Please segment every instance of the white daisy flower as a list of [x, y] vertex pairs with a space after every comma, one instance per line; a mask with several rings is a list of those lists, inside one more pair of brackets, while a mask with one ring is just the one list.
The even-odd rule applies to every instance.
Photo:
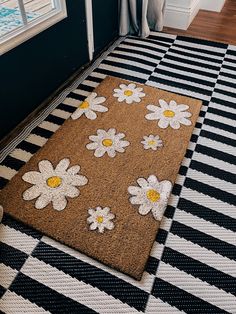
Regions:
[[124, 101], [128, 104], [130, 104], [134, 102], [141, 102], [141, 98], [145, 96], [145, 93], [141, 92], [143, 91], [143, 88], [139, 87], [136, 87], [136, 84], [132, 83], [128, 85], [123, 84], [119, 85], [120, 89], [114, 89], [114, 93], [113, 96], [118, 98], [118, 102], [122, 102]]
[[104, 97], [97, 97], [97, 93], [92, 92], [83, 102], [82, 102], [76, 110], [71, 116], [72, 119], [75, 120], [79, 118], [84, 114], [86, 117], [87, 118], [91, 120], [95, 120], [97, 117], [96, 111], [99, 112], [107, 112], [108, 110], [108, 108], [102, 105], [100, 105], [106, 101], [106, 98]]
[[93, 135], [89, 136], [89, 139], [94, 142], [86, 145], [87, 149], [91, 150], [95, 150], [94, 155], [96, 157], [101, 157], [106, 153], [107, 153], [109, 157], [114, 157], [116, 156], [116, 152], [124, 153], [125, 151], [125, 147], [129, 146], [129, 142], [125, 140], [121, 140], [125, 137], [125, 133], [116, 133], [116, 129], [112, 128], [111, 128], [107, 131], [100, 129], [97, 130], [97, 135]]
[[99, 229], [97, 230], [101, 233], [103, 233], [105, 229], [111, 230], [114, 228], [114, 224], [111, 220], [115, 218], [115, 216], [114, 214], [110, 212], [110, 208], [108, 207], [103, 208], [103, 209], [100, 207], [96, 207], [96, 209], [89, 209], [88, 212], [90, 216], [87, 219], [88, 224], [90, 224], [90, 230], [94, 230]]
[[145, 140], [141, 141], [141, 142], [146, 150], [149, 149], [155, 150], [155, 152], [158, 148], [163, 146], [163, 142], [158, 135], [155, 136], [151, 134], [151, 135], [148, 136], [144, 136], [143, 139]]
[[0, 205], [0, 223], [1, 223], [3, 216], [3, 207], [4, 206]]
[[147, 215], [151, 211], [155, 219], [161, 221], [162, 217], [167, 206], [168, 199], [171, 192], [172, 186], [171, 182], [166, 180], [159, 182], [155, 175], [150, 175], [147, 180], [143, 178], [138, 178], [137, 182], [139, 186], [130, 186], [127, 191], [133, 196], [130, 199], [130, 203], [134, 205], [140, 205], [138, 211], [142, 215]]
[[21, 178], [26, 182], [33, 184], [33, 186], [26, 190], [23, 194], [23, 200], [32, 200], [37, 198], [35, 204], [35, 208], [39, 209], [43, 209], [51, 202], [54, 209], [59, 211], [64, 209], [67, 205], [67, 197], [74, 198], [79, 196], [80, 192], [77, 187], [82, 186], [87, 184], [88, 180], [85, 176], [78, 174], [80, 170], [80, 166], [78, 165], [73, 166], [68, 169], [70, 162], [69, 158], [63, 158], [54, 169], [52, 163], [47, 160], [43, 160], [38, 163], [39, 172], [35, 171], [31, 171], [26, 173]]
[[190, 106], [182, 104], [178, 105], [173, 99], [169, 104], [167, 102], [162, 99], [159, 100], [160, 107], [155, 105], [149, 105], [148, 104], [147, 109], [153, 112], [149, 113], [145, 116], [147, 120], [159, 120], [158, 122], [158, 126], [163, 129], [167, 128], [170, 125], [171, 128], [175, 129], [179, 129], [181, 124], [188, 126], [191, 125], [191, 121], [187, 118], [191, 117], [192, 115], [189, 111], [185, 111], [190, 108], [188, 107]]

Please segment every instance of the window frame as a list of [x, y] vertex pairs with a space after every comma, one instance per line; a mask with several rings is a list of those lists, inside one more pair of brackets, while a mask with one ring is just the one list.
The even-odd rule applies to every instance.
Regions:
[[55, 9], [33, 20], [10, 32], [5, 35], [1, 36], [0, 41], [0, 56], [24, 42], [45, 30], [67, 17], [66, 0], [55, 0], [51, 2], [55, 4]]

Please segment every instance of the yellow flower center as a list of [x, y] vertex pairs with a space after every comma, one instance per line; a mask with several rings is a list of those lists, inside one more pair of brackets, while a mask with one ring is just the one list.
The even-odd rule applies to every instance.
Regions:
[[104, 139], [102, 142], [102, 143], [105, 147], [109, 147], [112, 146], [113, 142], [111, 139]]
[[165, 110], [163, 113], [165, 117], [172, 118], [175, 116], [175, 112], [174, 112], [171, 110]]
[[103, 223], [104, 219], [103, 216], [98, 216], [96, 219], [98, 223]]
[[89, 102], [85, 101], [81, 103], [79, 107], [81, 109], [85, 109], [89, 108]]
[[151, 146], [156, 144], [156, 141], [155, 140], [151, 140], [147, 142], [149, 143], [148, 144]]
[[125, 96], [129, 96], [128, 97], [133, 95], [133, 91], [129, 90], [126, 90], [124, 93]]
[[47, 179], [47, 185], [51, 188], [56, 188], [60, 186], [62, 182], [62, 179], [60, 177], [56, 176], [53, 176]]
[[159, 193], [155, 190], [153, 189], [149, 189], [151, 190], [148, 190], [146, 194], [149, 201], [150, 200], [152, 202], [157, 202], [160, 198], [160, 193]]

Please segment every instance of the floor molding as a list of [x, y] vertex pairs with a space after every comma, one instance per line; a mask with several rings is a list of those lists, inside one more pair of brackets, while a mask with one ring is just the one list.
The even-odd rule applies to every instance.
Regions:
[[221, 12], [222, 9], [224, 5], [226, 0], [213, 0], [215, 1], [209, 0], [202, 0], [201, 3], [201, 9], [204, 10], [217, 12]]
[[201, 6], [201, 0], [189, 0], [184, 2], [182, 1], [171, 0], [167, 2], [167, 3], [164, 20], [164, 26], [169, 27], [174, 27], [172, 28], [187, 30], [189, 26], [199, 11]]

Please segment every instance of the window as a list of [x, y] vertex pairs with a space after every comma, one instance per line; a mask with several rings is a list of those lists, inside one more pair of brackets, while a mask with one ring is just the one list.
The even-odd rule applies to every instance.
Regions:
[[67, 16], [65, 0], [0, 0], [0, 55], [15, 47], [21, 43], [25, 41], [58, 22]]

